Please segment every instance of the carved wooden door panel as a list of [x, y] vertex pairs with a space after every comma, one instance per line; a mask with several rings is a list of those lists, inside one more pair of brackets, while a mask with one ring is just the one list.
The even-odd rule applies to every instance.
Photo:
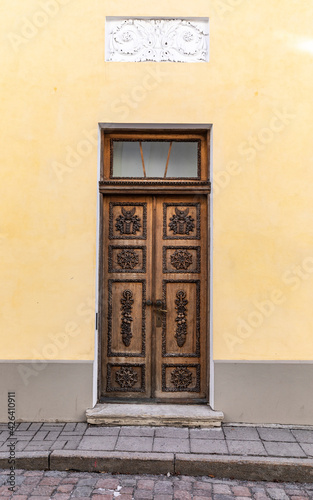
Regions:
[[152, 253], [152, 204], [151, 197], [137, 196], [135, 200], [120, 196], [104, 197], [103, 210], [103, 271], [101, 324], [102, 340], [102, 394], [108, 397], [129, 398], [151, 398], [151, 330], [152, 310], [146, 306], [147, 297], [151, 297]]
[[207, 354], [207, 288], [208, 284], [207, 269], [207, 197], [182, 196], [184, 197], [161, 197], [157, 200], [156, 209], [156, 253], [155, 257], [157, 270], [155, 287], [157, 297], [162, 299], [162, 323], [161, 328], [156, 327], [155, 343], [156, 347], [155, 386], [155, 397], [165, 399], [178, 399], [189, 400], [207, 397], [207, 368], [206, 364]]
[[125, 196], [109, 196], [104, 198], [103, 210], [102, 301], [101, 321], [102, 341], [102, 397], [118, 399], [141, 399], [185, 401], [207, 398], [207, 347], [206, 343], [207, 317], [207, 201], [205, 196], [194, 197], [190, 196], [148, 196], [136, 195], [129, 198]]

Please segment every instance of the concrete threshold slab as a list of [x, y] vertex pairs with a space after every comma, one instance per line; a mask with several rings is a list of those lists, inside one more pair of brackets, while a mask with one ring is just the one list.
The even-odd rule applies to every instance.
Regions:
[[191, 405], [169, 404], [131, 404], [99, 403], [93, 408], [87, 409], [86, 414], [88, 424], [118, 426], [161, 426], [184, 427], [199, 427], [203, 428], [220, 427], [224, 416], [222, 412], [213, 410], [207, 405]]

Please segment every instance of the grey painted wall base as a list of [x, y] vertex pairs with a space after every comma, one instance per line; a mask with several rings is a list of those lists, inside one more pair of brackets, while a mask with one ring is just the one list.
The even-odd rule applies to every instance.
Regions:
[[77, 422], [86, 420], [86, 408], [92, 406], [92, 392], [93, 362], [57, 362], [47, 363], [22, 361], [20, 362], [6, 362], [0, 364], [0, 392], [2, 400], [0, 407], [0, 422], [6, 423], [8, 418], [6, 400], [6, 394], [10, 391], [16, 391], [16, 421], [39, 422], [72, 421]]
[[[313, 425], [313, 363], [295, 363], [215, 362], [215, 408], [222, 411], [226, 422], [272, 424]], [[29, 422], [86, 421], [86, 409], [93, 406], [92, 396], [93, 384], [93, 362], [56, 362], [46, 363], [21, 361], [0, 363], [0, 392], [2, 399], [0, 406], [0, 422], [7, 423], [7, 413], [6, 394], [10, 391], [16, 391], [16, 420]]]
[[214, 374], [215, 384], [215, 399], [214, 406], [224, 412], [224, 422], [249, 423], [256, 423], [308, 425], [313, 425], [313, 364], [307, 363], [285, 363], [247, 362], [243, 363], [237, 362], [215, 362], [215, 370]]

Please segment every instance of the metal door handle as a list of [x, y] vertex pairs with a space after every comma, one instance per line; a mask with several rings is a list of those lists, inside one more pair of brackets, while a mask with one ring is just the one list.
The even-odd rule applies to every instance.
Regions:
[[158, 312], [167, 313], [168, 311], [164, 309], [159, 308], [155, 310]]

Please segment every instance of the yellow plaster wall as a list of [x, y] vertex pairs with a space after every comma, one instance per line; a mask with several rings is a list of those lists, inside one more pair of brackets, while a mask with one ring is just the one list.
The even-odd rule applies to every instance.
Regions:
[[[1, 127], [2, 145], [0, 149], [1, 183], [0, 271], [1, 275], [0, 308], [1, 359], [61, 359], [88, 360], [94, 357], [94, 318], [96, 259], [97, 157], [96, 131], [98, 122], [197, 123], [213, 124], [213, 310], [214, 358], [246, 360], [313, 360], [312, 330], [313, 262], [312, 186], [313, 182], [312, 67], [313, 44], [312, 31], [313, 6], [306, 0], [253, 0], [161, 0], [155, 1], [127, 0], [2, 0], [0, 7], [1, 55]], [[210, 63], [204, 64], [142, 63], [138, 64], [104, 63], [104, 26], [106, 16], [210, 16]]]

